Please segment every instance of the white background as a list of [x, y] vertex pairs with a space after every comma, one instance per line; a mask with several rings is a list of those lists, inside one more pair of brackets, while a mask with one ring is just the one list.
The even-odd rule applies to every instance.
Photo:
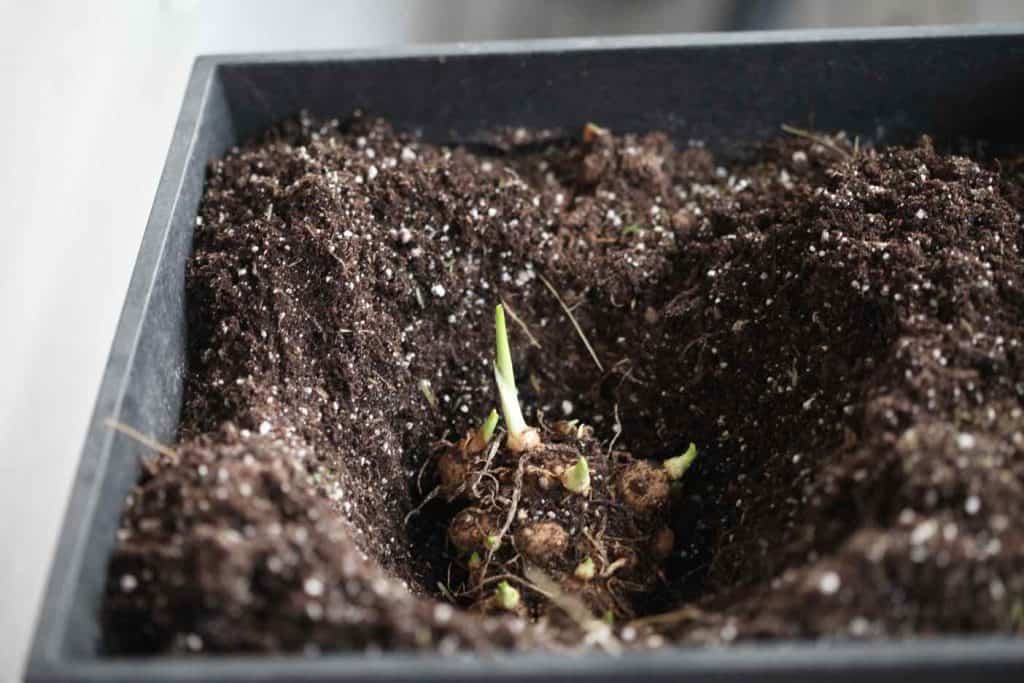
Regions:
[[760, 27], [989, 21], [1024, 18], [1024, 4], [1008, 0], [858, 3], [799, 0], [747, 6], [726, 2], [670, 2], [663, 0], [540, 1], [454, 0], [427, 3], [382, 0], [335, 2], [200, 2], [184, 0], [112, 3], [0, 1], [0, 682], [20, 675], [79, 450], [193, 57], [200, 53], [359, 47], [430, 41], [707, 30], [733, 26]]

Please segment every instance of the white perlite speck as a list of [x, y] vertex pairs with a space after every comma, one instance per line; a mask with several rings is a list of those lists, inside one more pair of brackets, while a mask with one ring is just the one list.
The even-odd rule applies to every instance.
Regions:
[[433, 295], [439, 298], [443, 298], [446, 294], [446, 289], [440, 284], [434, 284], [430, 290]]
[[138, 582], [135, 576], [131, 574], [126, 574], [121, 577], [120, 584], [122, 591], [126, 593], [130, 593], [136, 589], [138, 585]]
[[262, 421], [259, 426], [259, 434], [264, 435], [268, 434], [271, 430], [271, 424], [267, 421]]
[[957, 446], [962, 450], [969, 450], [973, 449], [976, 443], [975, 437], [969, 433], [961, 433], [956, 436]]
[[434, 610], [434, 619], [439, 624], [446, 624], [451, 618], [453, 611], [450, 606], [443, 604], [438, 604]]
[[966, 499], [964, 507], [966, 514], [973, 515], [978, 513], [981, 507], [981, 500], [976, 496], [972, 495]]
[[935, 536], [938, 530], [938, 523], [934, 520], [927, 520], [917, 525], [911, 533], [910, 538], [911, 543], [915, 545], [920, 545], [925, 543]]
[[868, 620], [863, 617], [856, 617], [849, 622], [849, 630], [852, 635], [859, 637], [865, 636], [868, 632], [870, 627]]
[[841, 585], [841, 581], [839, 575], [833, 571], [829, 571], [822, 575], [821, 579], [819, 581], [819, 590], [826, 595], [831, 595], [836, 593], [839, 589]]
[[304, 590], [309, 596], [316, 597], [322, 595], [324, 586], [320, 580], [314, 577], [310, 577], [304, 583]]

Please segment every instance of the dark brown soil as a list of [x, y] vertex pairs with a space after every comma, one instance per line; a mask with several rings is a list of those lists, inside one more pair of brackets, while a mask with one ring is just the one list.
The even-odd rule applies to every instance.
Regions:
[[[701, 454], [671, 498], [672, 554], [614, 622], [615, 643], [629, 647], [778, 638], [874, 638], [917, 634], [1019, 631], [1024, 625], [1024, 360], [1020, 346], [1024, 296], [1019, 165], [991, 166], [937, 153], [926, 139], [911, 149], [855, 150], [844, 138], [792, 138], [757, 147], [748, 160], [722, 167], [700, 146], [678, 150], [660, 134], [565, 140], [512, 131], [489, 151], [438, 148], [395, 133], [383, 122], [357, 117], [345, 123], [290, 122], [211, 164], [188, 273], [190, 364], [183, 424], [176, 451], [149, 461], [126, 507], [104, 601], [105, 645], [111, 652], [312, 651], [363, 648], [462, 649], [560, 647], [579, 642], [581, 617], [484, 615], [450, 606], [463, 562], [447, 542], [448, 522], [463, 507], [438, 496], [405, 521], [437, 483], [436, 443], [460, 438], [497, 404], [492, 372], [493, 306], [502, 299], [520, 322], [509, 323], [521, 397], [530, 422], [578, 419], [594, 428], [593, 448], [625, 450], [656, 463], [696, 441]], [[572, 311], [600, 361], [600, 370], [541, 276], [546, 277]], [[579, 546], [581, 530], [572, 528], [567, 547]]]

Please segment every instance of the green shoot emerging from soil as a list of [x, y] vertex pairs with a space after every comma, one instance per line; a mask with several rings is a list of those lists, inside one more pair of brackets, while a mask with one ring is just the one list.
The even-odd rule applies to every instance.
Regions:
[[593, 561], [590, 557], [586, 557], [575, 569], [574, 574], [578, 579], [585, 581], [589, 581], [593, 579], [595, 575], [595, 565]]
[[492, 409], [482, 427], [480, 433], [482, 441], [489, 442], [492, 437], [497, 425], [499, 419], [499, 415], [497, 410]]
[[536, 620], [567, 617], [586, 635], [602, 614], [618, 620], [634, 618], [633, 600], [646, 600], [663, 581], [661, 565], [674, 553], [675, 535], [671, 527], [673, 499], [683, 484], [679, 480], [698, 454], [694, 445], [677, 457], [662, 461], [642, 458], [597, 441], [593, 429], [577, 419], [546, 424], [538, 414], [539, 427], [527, 424], [518, 396], [503, 304], [495, 307], [495, 354], [493, 366], [507, 438], [497, 436], [498, 411], [492, 410], [483, 423], [469, 429], [457, 443], [442, 441], [436, 462], [439, 483], [435, 489], [459, 507], [448, 521], [447, 540], [451, 549], [448, 573], [462, 583], [458, 603], [487, 614], [503, 610]]
[[499, 418], [497, 410], [492, 410], [480, 428], [471, 434], [467, 443], [467, 451], [473, 453], [483, 451], [490, 442], [496, 429]]
[[695, 443], [690, 443], [688, 449], [682, 454], [676, 457], [663, 461], [663, 465], [671, 480], [677, 480], [681, 478], [690, 466], [697, 456], [697, 449]]
[[496, 354], [494, 368], [495, 378], [499, 393], [502, 414], [508, 429], [507, 448], [513, 452], [522, 452], [540, 445], [540, 437], [536, 429], [527, 425], [520, 407], [514, 375], [503, 306], [499, 304], [495, 309]]
[[498, 585], [495, 592], [495, 603], [502, 609], [512, 611], [519, 605], [520, 599], [520, 592], [503, 579]]
[[581, 455], [576, 464], [565, 470], [561, 477], [562, 484], [569, 491], [582, 495], [586, 495], [590, 490], [590, 476], [589, 465], [586, 459]]

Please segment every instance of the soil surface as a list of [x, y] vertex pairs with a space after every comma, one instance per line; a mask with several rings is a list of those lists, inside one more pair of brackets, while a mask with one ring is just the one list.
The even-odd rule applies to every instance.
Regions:
[[[841, 137], [794, 136], [754, 147], [745, 159], [723, 165], [699, 145], [678, 149], [663, 135], [506, 131], [488, 145], [451, 149], [428, 145], [366, 116], [340, 122], [297, 119], [211, 163], [188, 269], [189, 367], [180, 443], [147, 461], [123, 514], [103, 605], [105, 648], [116, 653], [287, 651], [604, 647], [608, 649], [782, 638], [879, 638], [941, 633], [1016, 632], [1024, 628], [1024, 325], [1020, 167], [937, 153], [927, 138], [911, 148], [864, 149]], [[458, 597], [465, 559], [449, 541], [449, 523], [464, 505], [428, 495], [438, 484], [438, 442], [457, 442], [498, 404], [492, 370], [494, 305], [505, 302], [521, 401], [532, 425], [573, 419], [594, 429], [587, 453], [629, 452], [656, 465], [695, 442], [701, 454], [673, 492], [665, 518], [673, 533], [671, 552], [603, 630], [564, 597], [541, 615], [467, 609]], [[565, 524], [566, 548], [582, 547], [584, 531]], [[553, 291], [562, 299], [593, 349], [593, 358]]]

